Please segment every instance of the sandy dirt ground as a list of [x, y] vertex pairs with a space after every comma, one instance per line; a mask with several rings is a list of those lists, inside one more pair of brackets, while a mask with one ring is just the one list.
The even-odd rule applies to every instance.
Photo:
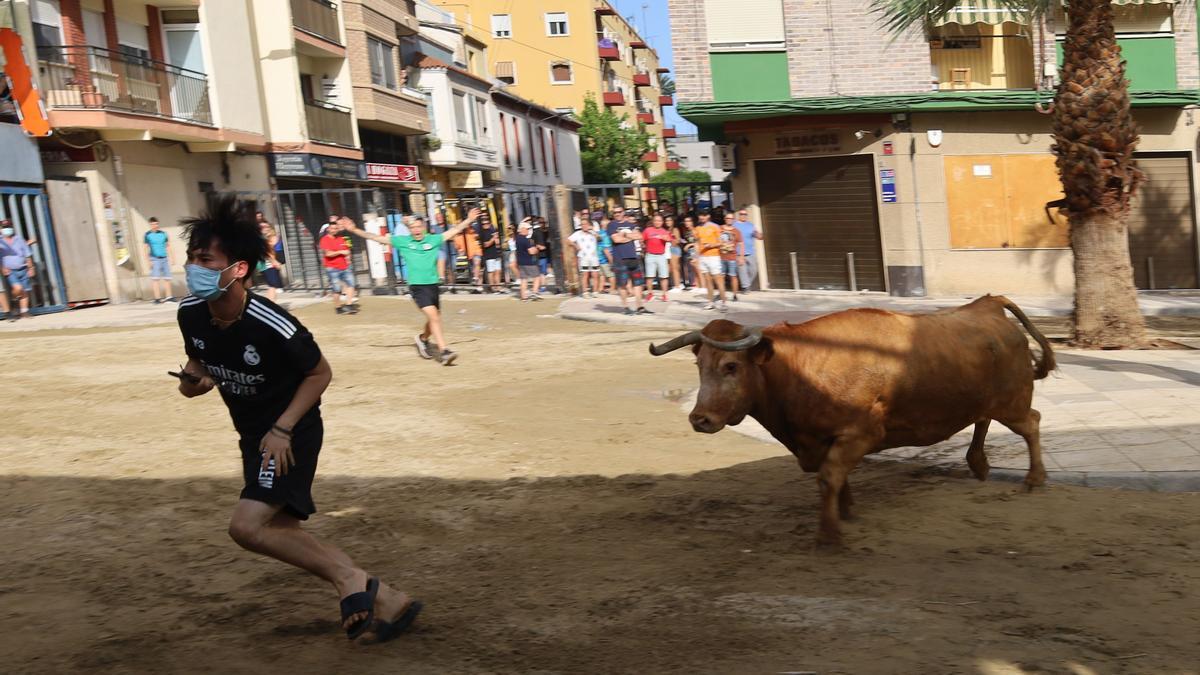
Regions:
[[428, 606], [415, 632], [387, 645], [352, 644], [338, 632], [336, 595], [302, 573], [239, 550], [224, 532], [241, 483], [235, 436], [217, 396], [185, 401], [164, 374], [183, 358], [174, 325], [118, 330], [66, 331], [0, 337], [6, 403], [0, 491], [0, 648], [6, 672], [431, 673], [1200, 673], [1200, 495], [1112, 491], [1054, 486], [1026, 495], [1014, 484], [986, 483], [899, 463], [874, 463], [853, 474], [858, 518], [847, 525], [844, 552], [815, 552], [816, 487], [783, 450], [727, 430], [712, 437], [692, 433], [677, 401], [698, 383], [689, 355], [649, 358], [645, 343], [668, 334], [552, 319], [554, 302], [520, 305], [508, 300], [447, 299], [448, 327], [462, 364], [448, 369], [417, 358], [411, 344], [417, 313], [406, 300], [368, 298], [360, 316], [336, 317], [327, 303], [299, 311], [332, 362], [336, 377], [325, 398], [326, 440], [314, 493], [319, 510], [310, 528], [342, 546], [368, 570], [421, 597]]

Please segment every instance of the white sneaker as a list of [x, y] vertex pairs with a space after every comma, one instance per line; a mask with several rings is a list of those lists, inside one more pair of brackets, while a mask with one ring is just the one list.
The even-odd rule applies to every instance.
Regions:
[[708, 310], [715, 310], [716, 308], [717, 307], [711, 302], [707, 304], [701, 309]]
[[414, 342], [419, 355], [424, 359], [429, 359], [433, 358], [430, 344], [419, 335], [414, 337]]
[[722, 312], [726, 312], [728, 311], [728, 307], [726, 302], [722, 301], [719, 305], [719, 310]]

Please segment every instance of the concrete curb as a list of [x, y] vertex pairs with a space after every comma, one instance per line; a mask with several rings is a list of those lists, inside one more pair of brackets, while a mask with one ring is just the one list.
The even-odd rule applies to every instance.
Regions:
[[610, 314], [598, 312], [560, 312], [556, 315], [562, 319], [577, 321], [612, 324], [639, 328], [672, 330], [681, 329], [689, 330], [698, 327], [703, 327], [703, 323], [697, 324], [679, 320], [649, 316], [626, 316], [622, 314]]
[[[1200, 471], [1091, 472], [1071, 471], [1048, 471], [1046, 485], [1071, 485], [1092, 488], [1106, 488], [1168, 493], [1189, 493], [1200, 492]], [[974, 480], [965, 464], [932, 462], [885, 455], [871, 455], [864, 459], [873, 462], [892, 462], [918, 466], [943, 474], [963, 474], [963, 478]], [[991, 468], [987, 480], [1015, 483], [1023, 483], [1026, 474], [1026, 470], [1003, 468]]]

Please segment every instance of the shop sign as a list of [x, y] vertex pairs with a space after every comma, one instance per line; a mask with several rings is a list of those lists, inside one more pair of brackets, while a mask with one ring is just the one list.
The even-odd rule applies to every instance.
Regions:
[[420, 182], [418, 166], [372, 163], [367, 163], [367, 180], [371, 181], [415, 183]]
[[879, 169], [882, 203], [897, 203], [895, 179], [895, 169]]
[[304, 153], [276, 153], [271, 155], [271, 164], [272, 174], [278, 177], [303, 177], [326, 178], [342, 180], [367, 180], [367, 168], [364, 162], [357, 160], [315, 155]]
[[44, 149], [40, 151], [41, 157], [43, 163], [59, 163], [92, 162], [96, 162], [95, 151], [91, 148], [57, 148], [53, 149]]
[[840, 137], [836, 131], [824, 131], [820, 132], [793, 132], [780, 134], [775, 137], [775, 155], [829, 154], [841, 152]]

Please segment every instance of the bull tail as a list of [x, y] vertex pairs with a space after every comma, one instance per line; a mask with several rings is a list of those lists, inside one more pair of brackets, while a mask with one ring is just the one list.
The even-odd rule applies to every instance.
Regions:
[[1049, 341], [1031, 322], [1025, 314], [1015, 303], [1003, 296], [995, 296], [1005, 309], [1012, 313], [1037, 343], [1041, 350], [1040, 358], [1035, 363], [1034, 379], [1045, 379], [1049, 373], [1057, 368], [1055, 357]]

